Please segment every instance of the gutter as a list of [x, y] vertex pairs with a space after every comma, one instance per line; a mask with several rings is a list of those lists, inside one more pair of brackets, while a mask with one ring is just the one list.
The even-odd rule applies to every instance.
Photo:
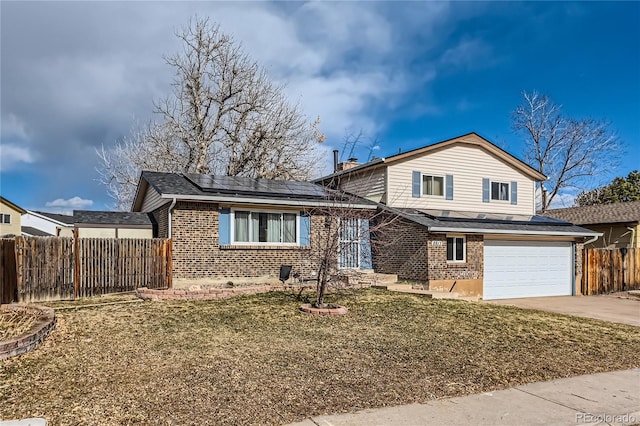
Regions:
[[168, 238], [171, 238], [172, 234], [172, 225], [171, 227], [172, 219], [172, 211], [177, 203], [177, 199], [174, 197], [172, 202], [168, 210]]
[[[442, 227], [432, 226], [427, 229], [433, 232], [471, 233], [494, 234], [508, 234], [531, 235], [567, 236], [582, 237], [586, 237], [594, 234], [587, 234], [578, 232], [546, 231], [524, 230], [520, 230], [514, 229], [510, 230], [504, 229], [493, 229], [471, 228], [462, 228]], [[599, 233], [591, 240], [594, 241], [603, 234]]]

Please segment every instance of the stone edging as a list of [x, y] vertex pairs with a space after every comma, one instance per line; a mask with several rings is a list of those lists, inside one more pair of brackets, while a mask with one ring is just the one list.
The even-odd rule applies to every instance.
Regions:
[[305, 304], [299, 307], [302, 312], [314, 315], [346, 315], [348, 312], [347, 308], [343, 306], [337, 305], [331, 308], [317, 308], [313, 307], [309, 304]]
[[49, 335], [56, 325], [56, 317], [53, 309], [49, 308], [30, 305], [14, 304], [4, 304], [0, 306], [0, 311], [4, 312], [11, 311], [41, 311], [41, 317], [31, 330], [10, 340], [0, 342], [0, 360], [5, 359], [28, 352], [38, 346]]

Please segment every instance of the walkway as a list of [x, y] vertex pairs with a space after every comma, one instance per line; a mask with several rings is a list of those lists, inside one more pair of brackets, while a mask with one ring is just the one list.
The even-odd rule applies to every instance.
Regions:
[[431, 425], [528, 425], [562, 425], [573, 426], [585, 424], [631, 425], [640, 423], [640, 369], [633, 369], [529, 384], [505, 390], [462, 397], [438, 400], [427, 403], [367, 410], [350, 414], [319, 416], [289, 426], [371, 426], [404, 425], [408, 426]]

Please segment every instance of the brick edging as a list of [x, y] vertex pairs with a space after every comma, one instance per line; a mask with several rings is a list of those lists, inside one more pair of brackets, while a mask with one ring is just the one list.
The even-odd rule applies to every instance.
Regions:
[[0, 360], [23, 354], [37, 347], [49, 335], [56, 325], [56, 317], [53, 309], [46, 307], [42, 307], [29, 305], [15, 304], [4, 304], [0, 306], [0, 311], [4, 312], [11, 311], [41, 311], [41, 317], [31, 330], [10, 340], [0, 342]]

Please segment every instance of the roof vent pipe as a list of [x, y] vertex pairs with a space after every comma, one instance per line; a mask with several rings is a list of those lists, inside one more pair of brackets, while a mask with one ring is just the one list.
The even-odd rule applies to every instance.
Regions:
[[336, 149], [334, 149], [333, 152], [333, 171], [334, 173], [338, 171], [338, 157], [339, 151]]

